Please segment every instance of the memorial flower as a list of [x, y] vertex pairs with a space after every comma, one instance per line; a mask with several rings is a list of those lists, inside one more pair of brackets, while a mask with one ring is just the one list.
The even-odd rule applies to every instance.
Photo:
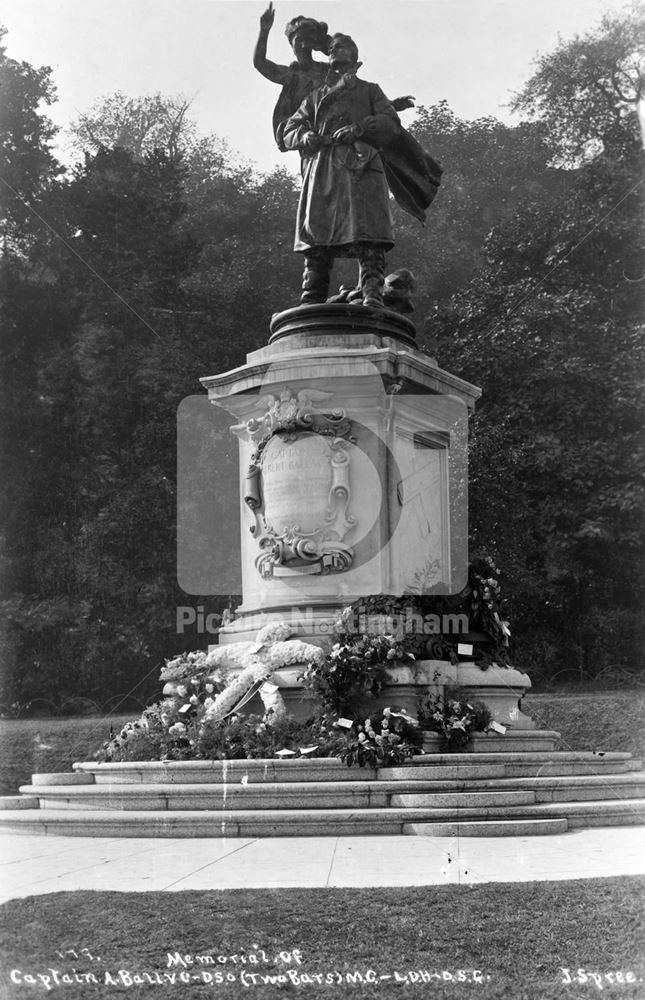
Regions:
[[362, 723], [357, 723], [348, 734], [345, 746], [338, 755], [349, 766], [356, 764], [362, 767], [367, 765], [373, 767], [398, 765], [419, 751], [422, 738], [418, 723], [403, 711], [394, 711], [390, 706], [377, 714], [373, 714]]
[[398, 664], [413, 664], [416, 657], [405, 648], [404, 643], [391, 634], [376, 634], [355, 632], [353, 624], [353, 612], [351, 608], [344, 610], [334, 624], [334, 640], [325, 655], [312, 658], [304, 675], [305, 679], [322, 700], [325, 707], [340, 714], [355, 715], [360, 709], [361, 703], [365, 696], [378, 695], [388, 680], [388, 668]]
[[[223, 720], [239, 706], [241, 701], [250, 698], [265, 680], [282, 667], [311, 663], [322, 663], [325, 654], [315, 645], [296, 639], [288, 639], [293, 633], [292, 627], [285, 622], [276, 622], [259, 629], [255, 642], [241, 643], [219, 647], [209, 653], [209, 664], [228, 670], [232, 675], [239, 664], [240, 669], [207, 709], [205, 721], [210, 723]], [[279, 711], [281, 701], [274, 698], [273, 711]]]
[[447, 750], [464, 749], [473, 733], [486, 731], [491, 721], [491, 713], [486, 705], [479, 701], [471, 701], [464, 697], [457, 696], [448, 688], [443, 697], [431, 694], [423, 701], [419, 714], [419, 721], [424, 729], [441, 734]]
[[264, 644], [270, 644], [289, 639], [293, 634], [293, 627], [284, 622], [275, 622], [263, 627], [257, 634], [257, 643]]

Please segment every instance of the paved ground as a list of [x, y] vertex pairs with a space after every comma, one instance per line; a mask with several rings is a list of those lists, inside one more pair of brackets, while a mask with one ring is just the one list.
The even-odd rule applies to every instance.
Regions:
[[645, 874], [645, 826], [574, 830], [563, 835], [487, 838], [423, 837], [401, 836], [249, 839], [121, 839], [7, 835], [0, 836], [0, 903], [12, 898], [69, 890], [174, 891], [197, 889], [304, 887], [365, 887], [576, 879], [617, 875]]

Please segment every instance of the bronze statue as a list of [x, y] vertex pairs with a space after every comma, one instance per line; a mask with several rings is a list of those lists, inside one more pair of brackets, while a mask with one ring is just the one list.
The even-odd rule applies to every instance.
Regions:
[[[422, 221], [439, 185], [442, 169], [401, 125], [396, 112], [414, 106], [414, 98], [407, 96], [390, 102], [379, 87], [356, 78], [360, 65], [356, 44], [347, 35], [328, 36], [326, 23], [300, 15], [288, 23], [285, 31], [297, 60], [286, 67], [267, 60], [267, 39], [275, 17], [272, 2], [260, 18], [260, 32], [254, 54], [254, 65], [265, 77], [283, 87], [272, 117], [274, 133], [279, 149], [300, 151], [303, 187], [299, 205], [295, 249], [306, 256], [301, 301], [306, 304], [326, 302], [334, 257], [349, 256], [359, 259], [359, 292], [345, 290], [344, 301], [360, 301], [369, 306], [382, 308], [386, 251], [393, 246], [389, 191], [404, 209]], [[313, 51], [328, 52], [328, 64], [313, 59]], [[409, 295], [407, 303], [399, 302], [399, 307], [410, 309]], [[396, 299], [389, 292], [387, 307]]]
[[284, 147], [301, 151], [304, 180], [298, 207], [294, 250], [304, 253], [305, 261], [301, 302], [307, 304], [321, 303], [327, 300], [332, 265], [335, 257], [356, 257], [359, 262], [359, 284], [364, 306], [382, 308], [386, 251], [394, 245], [388, 192], [405, 208], [421, 220], [437, 189], [441, 169], [402, 127], [395, 110], [378, 85], [357, 78], [358, 49], [350, 37], [338, 33], [332, 37], [329, 52], [329, 72], [324, 84], [308, 95], [283, 128]]
[[265, 78], [280, 85], [282, 89], [273, 113], [273, 131], [279, 148], [283, 150], [282, 133], [285, 122], [297, 109], [304, 98], [314, 89], [323, 83], [328, 71], [328, 63], [313, 60], [313, 51], [327, 53], [329, 41], [326, 24], [304, 16], [295, 17], [286, 26], [285, 33], [297, 59], [288, 66], [279, 65], [268, 60], [266, 55], [268, 36], [275, 18], [275, 12], [271, 3], [260, 19], [260, 31], [253, 57], [253, 65]]
[[[411, 272], [407, 269], [401, 268], [385, 276], [383, 291], [383, 304], [389, 310], [403, 314], [411, 313], [414, 309], [412, 296], [416, 289], [416, 280]], [[339, 292], [327, 300], [332, 303], [347, 303], [362, 304], [363, 298], [360, 286], [355, 286], [344, 283], [339, 287]]]
[[394, 138], [402, 127], [395, 110], [378, 85], [357, 79], [358, 49], [350, 36], [337, 34], [332, 37], [329, 52], [330, 71], [324, 85], [305, 98], [299, 109], [285, 124], [282, 137], [286, 148], [300, 150], [303, 155], [303, 182], [297, 217], [295, 249], [305, 254], [302, 300], [306, 304], [326, 302], [334, 257], [343, 256], [357, 257], [360, 268], [360, 283], [364, 305], [381, 307], [386, 250], [393, 246], [393, 239], [388, 186], [378, 147]]
[[[274, 63], [267, 58], [267, 42], [275, 17], [275, 11], [272, 2], [260, 18], [260, 30], [253, 57], [253, 66], [268, 80], [279, 85], [282, 89], [273, 113], [273, 129], [278, 147], [284, 151], [282, 132], [286, 121], [299, 107], [303, 99], [314, 89], [324, 83], [329, 69], [328, 61], [323, 62], [313, 59], [313, 51], [327, 54], [330, 41], [327, 24], [305, 16], [297, 16], [287, 23], [285, 33], [297, 60], [287, 66]], [[392, 101], [397, 112], [414, 106], [414, 98], [408, 95]]]

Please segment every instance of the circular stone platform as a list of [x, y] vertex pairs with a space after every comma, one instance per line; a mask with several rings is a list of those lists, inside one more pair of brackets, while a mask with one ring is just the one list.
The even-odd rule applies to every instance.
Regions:
[[321, 304], [298, 306], [273, 315], [270, 326], [271, 334], [268, 343], [273, 344], [287, 336], [307, 339], [313, 336], [364, 334], [366, 320], [368, 320], [370, 332], [396, 340], [410, 347], [416, 347], [416, 328], [413, 322], [402, 314], [386, 309], [380, 309], [346, 303], [325, 303]]

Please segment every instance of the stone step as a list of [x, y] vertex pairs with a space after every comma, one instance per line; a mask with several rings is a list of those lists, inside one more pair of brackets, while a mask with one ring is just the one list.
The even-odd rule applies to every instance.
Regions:
[[633, 771], [628, 760], [593, 760], [529, 762], [463, 763], [440, 765], [416, 765], [378, 769], [381, 780], [409, 780], [412, 772], [420, 780], [430, 781], [434, 779], [459, 780], [506, 778], [569, 776], [596, 774], [621, 774]]
[[559, 818], [566, 817], [570, 828], [574, 826], [616, 825], [645, 823], [645, 798], [615, 799], [603, 795], [602, 799], [579, 801], [546, 802], [521, 807], [522, 814], [526, 816], [534, 816]]
[[289, 783], [259, 786], [191, 785], [162, 787], [158, 785], [105, 785], [81, 787], [71, 790], [69, 786], [22, 786], [20, 792], [31, 797], [37, 796], [42, 808], [68, 809], [157, 810], [171, 810], [294, 809], [418, 807], [450, 807], [454, 808], [532, 804], [537, 800], [533, 790], [472, 790], [468, 788], [438, 791], [432, 783], [414, 783], [412, 791], [406, 792], [406, 782], [339, 783]]
[[[475, 735], [470, 741], [468, 751], [477, 754], [492, 752], [514, 752], [541, 751], [553, 752], [560, 738], [560, 733], [550, 730], [514, 730], [508, 729], [505, 734], [497, 734], [491, 731], [484, 734]], [[423, 744], [425, 753], [435, 755], [438, 751], [441, 742], [434, 733], [424, 733]]]
[[378, 769], [348, 768], [336, 759], [236, 761], [138, 762], [123, 764], [79, 763], [71, 773], [38, 774], [15, 795], [0, 801], [0, 828], [25, 832], [84, 836], [164, 837], [313, 836], [416, 833], [439, 836], [516, 835], [562, 831], [572, 827], [622, 825], [645, 822], [645, 775], [639, 762], [624, 753], [525, 751], [420, 755], [404, 766]]
[[21, 793], [38, 796], [41, 808], [101, 810], [193, 810], [216, 811], [242, 809], [312, 809], [389, 807], [392, 792], [378, 782], [340, 782], [331, 782], [252, 784], [188, 784], [184, 785], [136, 784], [100, 784], [70, 790], [69, 786], [52, 787], [31, 785], [21, 787]]
[[518, 806], [535, 804], [536, 799], [534, 791], [477, 791], [463, 790], [465, 791], [440, 793], [436, 792], [392, 794], [390, 803], [392, 807], [419, 808], [449, 808], [456, 809], [471, 808], [475, 809], [493, 806]]
[[0, 829], [15, 832], [85, 836], [151, 837], [337, 836], [363, 834], [398, 834], [415, 831], [417, 824], [434, 824], [435, 835], [451, 835], [438, 833], [436, 824], [471, 836], [479, 835], [476, 824], [500, 824], [523, 821], [525, 833], [532, 829], [526, 823], [551, 820], [560, 822], [560, 829], [573, 826], [624, 825], [645, 822], [645, 799], [618, 802], [597, 800], [581, 803], [511, 804], [504, 806], [463, 806], [455, 818], [455, 807], [414, 808], [237, 810], [210, 812], [206, 810], [95, 810], [73, 809], [9, 810], [0, 812]]
[[32, 784], [42, 786], [50, 785], [54, 786], [69, 785], [73, 786], [94, 784], [94, 778], [92, 774], [88, 772], [74, 771], [69, 772], [49, 772], [32, 774]]
[[187, 784], [202, 783], [211, 784], [216, 783], [231, 784], [240, 783], [243, 778], [252, 783], [375, 780], [377, 771], [372, 768], [349, 768], [337, 758], [296, 759], [282, 760], [273, 758], [258, 760], [140, 762], [109, 763], [81, 762], [73, 765], [75, 773], [84, 774], [94, 784], [133, 783]]
[[532, 787], [538, 803], [547, 802], [570, 802], [596, 800], [600, 797], [604, 800], [625, 800], [645, 798], [645, 774], [636, 774], [629, 772], [624, 774], [600, 775], [581, 775], [568, 778], [524, 779], [528, 787]]
[[381, 780], [318, 782], [291, 782], [264, 784], [190, 784], [85, 784], [74, 787], [41, 782], [43, 775], [34, 775], [34, 783], [20, 787], [21, 796], [8, 797], [7, 802], [15, 801], [14, 809], [32, 807], [40, 802], [43, 807], [68, 808], [151, 809], [289, 808], [305, 806], [315, 808], [352, 806], [362, 808], [415, 804], [409, 796], [423, 796], [430, 805], [434, 796], [452, 794], [458, 804], [464, 795], [477, 795], [482, 802], [481, 795], [528, 794], [526, 801], [545, 802], [637, 798], [645, 796], [645, 772], [628, 772], [623, 774], [604, 774], [527, 777], [475, 778], [385, 781]]
[[190, 769], [185, 765], [198, 762], [181, 762], [175, 769], [155, 767], [145, 770], [140, 767], [123, 772], [114, 769], [84, 772], [84, 783], [89, 784], [162, 784], [239, 784], [244, 778], [248, 784], [303, 783], [314, 781], [334, 782], [424, 780], [455, 780], [518, 777], [560, 776], [594, 774], [619, 774], [636, 771], [631, 760], [620, 758], [553, 759], [545, 761], [505, 761], [503, 753], [495, 762], [480, 762], [474, 754], [469, 762], [453, 762], [442, 764], [410, 764], [392, 768], [380, 768], [378, 772], [370, 768], [348, 768], [338, 762], [340, 766], [313, 767], [313, 762], [303, 763], [301, 768], [291, 770], [273, 767], [277, 762], [270, 761], [265, 768], [249, 768], [223, 769], [216, 767]]
[[[493, 790], [525, 790], [534, 792], [536, 802], [562, 801], [567, 802], [583, 800], [640, 798], [645, 796], [645, 772], [626, 772], [625, 773], [562, 775], [531, 777], [531, 776], [490, 779], [473, 779], [452, 783], [462, 791], [467, 790], [471, 792]], [[431, 790], [436, 791], [446, 782], [434, 782]]]
[[23, 794], [21, 789], [21, 794], [12, 796], [0, 796], [0, 811], [9, 810], [18, 810], [39, 809], [39, 800], [37, 796], [33, 795], [27, 795]]
[[444, 764], [449, 763], [462, 764], [472, 762], [477, 764], [507, 762], [547, 763], [555, 760], [568, 762], [581, 761], [602, 760], [625, 761], [633, 759], [629, 752], [613, 751], [597, 751], [589, 750], [577, 751], [569, 750], [567, 751], [519, 751], [509, 752], [505, 751], [486, 753], [457, 752], [433, 754], [419, 754], [412, 758], [406, 766], [427, 766], [431, 764]]
[[512, 836], [529, 836], [566, 833], [568, 826], [566, 819], [551, 819], [517, 820], [505, 820], [438, 822], [421, 822], [404, 824], [403, 832], [409, 835], [439, 837], [489, 837]]
[[[179, 812], [168, 811], [106, 810], [95, 811], [43, 809], [25, 812], [0, 813], [0, 830], [51, 835], [131, 837], [246, 837], [379, 835], [401, 835], [406, 822], [453, 819], [454, 810], [403, 809], [329, 810], [242, 810], [217, 813], [187, 810]], [[482, 818], [480, 809], [473, 818]], [[30, 824], [24, 821], [32, 817]]]
[[645, 794], [645, 772], [628, 772], [621, 773], [500, 777], [490, 778], [474, 777], [429, 780], [384, 781], [379, 783], [400, 793], [475, 792], [532, 790], [536, 793], [536, 801], [542, 801], [541, 796], [546, 796], [545, 801], [562, 799], [568, 801], [577, 798], [619, 797], [623, 798], [640, 797]]
[[74, 783], [125, 783], [180, 783], [237, 783], [244, 778], [250, 783], [334, 781], [398, 780], [413, 777], [459, 777], [469, 774], [473, 777], [511, 776], [515, 774], [549, 774], [592, 773], [599, 768], [617, 773], [640, 768], [640, 763], [632, 760], [629, 753], [595, 753], [591, 751], [539, 752], [445, 753], [416, 756], [400, 767], [375, 769], [371, 768], [348, 768], [337, 758], [275, 760], [186, 761], [106, 763], [84, 762], [74, 764], [74, 773], [80, 777]]

